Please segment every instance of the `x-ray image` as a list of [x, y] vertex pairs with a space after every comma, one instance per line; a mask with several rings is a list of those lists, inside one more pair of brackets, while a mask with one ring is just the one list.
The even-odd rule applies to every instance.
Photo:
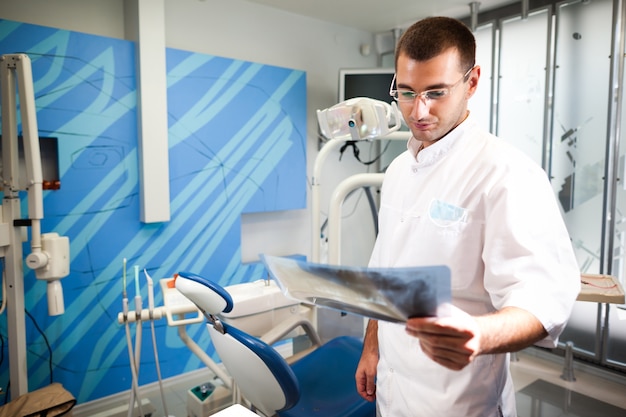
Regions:
[[278, 284], [285, 295], [301, 302], [353, 313], [367, 317], [392, 322], [403, 322], [412, 317], [428, 317], [437, 315], [438, 307], [451, 300], [450, 279], [450, 269], [445, 266], [411, 267], [403, 268], [361, 268], [309, 263], [290, 258], [262, 255], [261, 257], [271, 276]]

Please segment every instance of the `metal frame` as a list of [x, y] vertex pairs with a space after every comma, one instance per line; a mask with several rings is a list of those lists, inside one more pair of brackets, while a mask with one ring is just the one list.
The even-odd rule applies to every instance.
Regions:
[[[626, 30], [626, 2], [622, 0], [613, 0], [613, 11], [611, 45], [611, 56], [606, 141], [606, 149], [604, 179], [604, 191], [600, 264], [600, 273], [612, 274], [615, 238], [617, 199], [617, 190], [619, 178], [619, 151], [623, 94], [625, 34]], [[552, 170], [552, 137], [554, 122], [553, 102], [555, 95], [556, 61], [558, 42], [559, 9], [566, 5], [589, 2], [591, 0], [568, 0], [564, 1], [544, 0], [532, 0], [528, 2], [521, 1], [495, 10], [486, 11], [478, 15], [478, 27], [489, 24], [493, 25], [493, 64], [491, 126], [492, 131], [497, 133], [498, 127], [499, 54], [501, 46], [501, 22], [516, 16], [524, 16], [545, 8], [549, 8], [548, 37], [547, 42], [545, 91], [544, 102], [544, 125], [543, 132], [542, 165], [550, 177]], [[608, 331], [610, 304], [598, 304], [596, 329], [595, 352], [590, 352], [576, 347], [572, 348], [575, 354], [592, 360], [601, 365], [609, 366], [626, 371], [626, 363], [618, 362], [607, 358]], [[559, 349], [565, 349], [566, 343], [561, 343]], [[469, 18], [463, 20], [469, 22]]]
[[[28, 392], [27, 354], [25, 328], [24, 276], [22, 238], [22, 229], [23, 225], [20, 207], [20, 191], [17, 118], [17, 97], [19, 93], [24, 143], [26, 153], [40, 158], [35, 111], [34, 96], [30, 60], [26, 54], [0, 56], [0, 78], [2, 94], [2, 104], [3, 182], [2, 227], [9, 233], [1, 233], [9, 239], [1, 238], [0, 256], [4, 256], [5, 266], [6, 293], [2, 296], [7, 298], [7, 316], [10, 378], [11, 384], [11, 398], [15, 398]], [[43, 208], [30, 213], [32, 219], [41, 219], [43, 215]], [[41, 164], [40, 160], [30, 161], [26, 166], [38, 165], [40, 178]], [[41, 198], [41, 179], [36, 193]]]
[[[621, 120], [623, 95], [624, 61], [626, 3], [622, 0], [613, 0], [613, 12], [611, 50], [611, 65], [609, 83], [609, 90], [607, 123], [605, 176], [604, 189], [602, 241], [600, 256], [601, 273], [612, 274], [615, 238], [617, 199], [617, 186], [619, 179], [619, 145], [621, 133]], [[599, 312], [598, 318], [602, 320], [600, 347], [599, 351], [602, 363], [608, 363], [626, 370], [626, 364], [610, 360], [607, 356], [607, 350], [609, 331], [609, 317], [610, 305], [606, 303], [603, 318]]]

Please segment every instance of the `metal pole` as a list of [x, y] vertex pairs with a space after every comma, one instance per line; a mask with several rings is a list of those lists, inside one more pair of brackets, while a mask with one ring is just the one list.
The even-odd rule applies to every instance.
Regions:
[[[603, 219], [602, 234], [602, 241], [600, 255], [600, 273], [612, 274], [615, 239], [615, 229], [617, 205], [617, 189], [619, 177], [619, 145], [621, 134], [622, 95], [623, 96], [622, 82], [624, 75], [624, 25], [626, 13], [625, 3], [621, 0], [613, 0], [613, 10], [610, 67], [608, 111], [604, 181]], [[604, 361], [606, 357], [609, 319], [609, 306], [607, 303], [604, 318], [604, 324], [602, 329], [600, 353]]]
[[545, 91], [544, 96], [544, 115], [543, 132], [542, 155], [542, 160], [541, 165], [552, 179], [551, 172], [552, 150], [551, 141], [553, 121], [553, 100], [555, 88], [556, 60], [556, 30], [555, 19], [552, 6], [548, 6], [548, 25], [547, 29], [548, 33], [546, 51]]
[[475, 32], [477, 27], [478, 21], [478, 12], [480, 4], [480, 2], [474, 1], [469, 4], [470, 8], [471, 22], [470, 27], [473, 33], [474, 32]]
[[3, 216], [2, 221], [9, 224], [9, 244], [5, 249], [6, 287], [7, 307], [7, 318], [9, 353], [9, 365], [11, 388], [11, 398], [13, 399], [28, 392], [27, 354], [26, 347], [23, 274], [22, 231], [20, 226], [16, 226], [14, 221], [21, 218], [19, 193], [18, 144], [16, 109], [16, 78], [15, 73], [16, 65], [14, 60], [2, 56], [0, 60], [0, 82], [2, 93], [2, 102], [3, 180], [4, 195], [2, 209]]
[[624, 2], [620, 0], [613, 0], [613, 14], [610, 67], [608, 110], [605, 165], [604, 198], [603, 207], [604, 221], [602, 231], [602, 242], [600, 258], [600, 273], [612, 274], [612, 261], [615, 237], [614, 233], [615, 227], [616, 197], [619, 163], [619, 142], [621, 131], [622, 87], [624, 72]]
[[526, 20], [528, 18], [529, 12], [529, 0], [522, 0], [521, 3], [521, 18], [522, 20]]

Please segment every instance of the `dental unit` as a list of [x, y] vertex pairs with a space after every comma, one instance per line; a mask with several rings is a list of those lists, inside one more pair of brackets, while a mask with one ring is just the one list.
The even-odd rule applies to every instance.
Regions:
[[[179, 338], [221, 382], [221, 387], [211, 386], [195, 387], [206, 392], [188, 393], [188, 409], [192, 415], [202, 416], [207, 415], [209, 405], [218, 407], [243, 401], [240, 393], [231, 376], [217, 363], [187, 334], [187, 326], [198, 323], [203, 323], [206, 319], [202, 311], [176, 288], [177, 275], [170, 278], [162, 278], [158, 280], [162, 294], [163, 306], [154, 306], [154, 281], [144, 268], [144, 273], [148, 290], [148, 305], [146, 309], [142, 302], [137, 271], [139, 266], [134, 267], [135, 294], [133, 310], [129, 304], [130, 300], [127, 290], [127, 285], [132, 287], [126, 280], [126, 259], [123, 259], [123, 277], [122, 310], [118, 313], [117, 322], [124, 327], [127, 343], [132, 382], [129, 401], [128, 417], [145, 415], [142, 405], [139, 381], [142, 337], [141, 328], [144, 322], [150, 322], [155, 363], [157, 367], [157, 377], [166, 417], [168, 408], [163, 393], [163, 384], [160, 372], [156, 338], [154, 328], [154, 321], [165, 319], [169, 327], [176, 327]], [[315, 326], [315, 311], [313, 306], [304, 305], [285, 296], [273, 280], [262, 279], [251, 282], [236, 284], [225, 287], [234, 301], [234, 308], [229, 312], [222, 315], [224, 322], [234, 325], [270, 344], [305, 334], [313, 342], [311, 347], [291, 356], [290, 360], [296, 360], [322, 344]], [[200, 400], [211, 394], [212, 390], [218, 405]], [[135, 328], [133, 341], [133, 323]]]

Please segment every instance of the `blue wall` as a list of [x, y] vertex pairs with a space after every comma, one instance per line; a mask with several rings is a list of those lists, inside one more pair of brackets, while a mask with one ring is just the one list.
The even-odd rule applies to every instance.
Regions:
[[[124, 328], [116, 322], [121, 309], [123, 257], [128, 259], [128, 295], [135, 296], [132, 267], [146, 268], [155, 280], [182, 270], [191, 270], [226, 285], [258, 279], [265, 275], [260, 264], [241, 264], [240, 217], [242, 213], [297, 209], [306, 207], [306, 74], [301, 71], [172, 49], [166, 50], [170, 167], [171, 222], [145, 225], [139, 221], [138, 148], [134, 43], [125, 41], [9, 21], [0, 19], [0, 54], [26, 52], [32, 60], [39, 135], [58, 138], [61, 190], [45, 192], [42, 230], [70, 237], [71, 246], [71, 273], [63, 280], [66, 314], [56, 317], [48, 317], [44, 283], [36, 280], [33, 273], [25, 267], [26, 309], [37, 324], [27, 317], [29, 390], [50, 384], [50, 360], [54, 381], [62, 383], [81, 403], [129, 389], [131, 379]], [[203, 367], [178, 338], [176, 331], [163, 320], [156, 322], [163, 378]], [[144, 325], [144, 345], [141, 358], [140, 385], [157, 380], [148, 325]], [[7, 328], [6, 314], [0, 317], [0, 332], [5, 343], [0, 371], [0, 386], [5, 390], [9, 382], [9, 361], [6, 346]], [[201, 324], [189, 327], [190, 336], [212, 354], [206, 330]], [[157, 306], [163, 304], [159, 284], [155, 282]], [[141, 293], [146, 300], [146, 284], [141, 273]]]

